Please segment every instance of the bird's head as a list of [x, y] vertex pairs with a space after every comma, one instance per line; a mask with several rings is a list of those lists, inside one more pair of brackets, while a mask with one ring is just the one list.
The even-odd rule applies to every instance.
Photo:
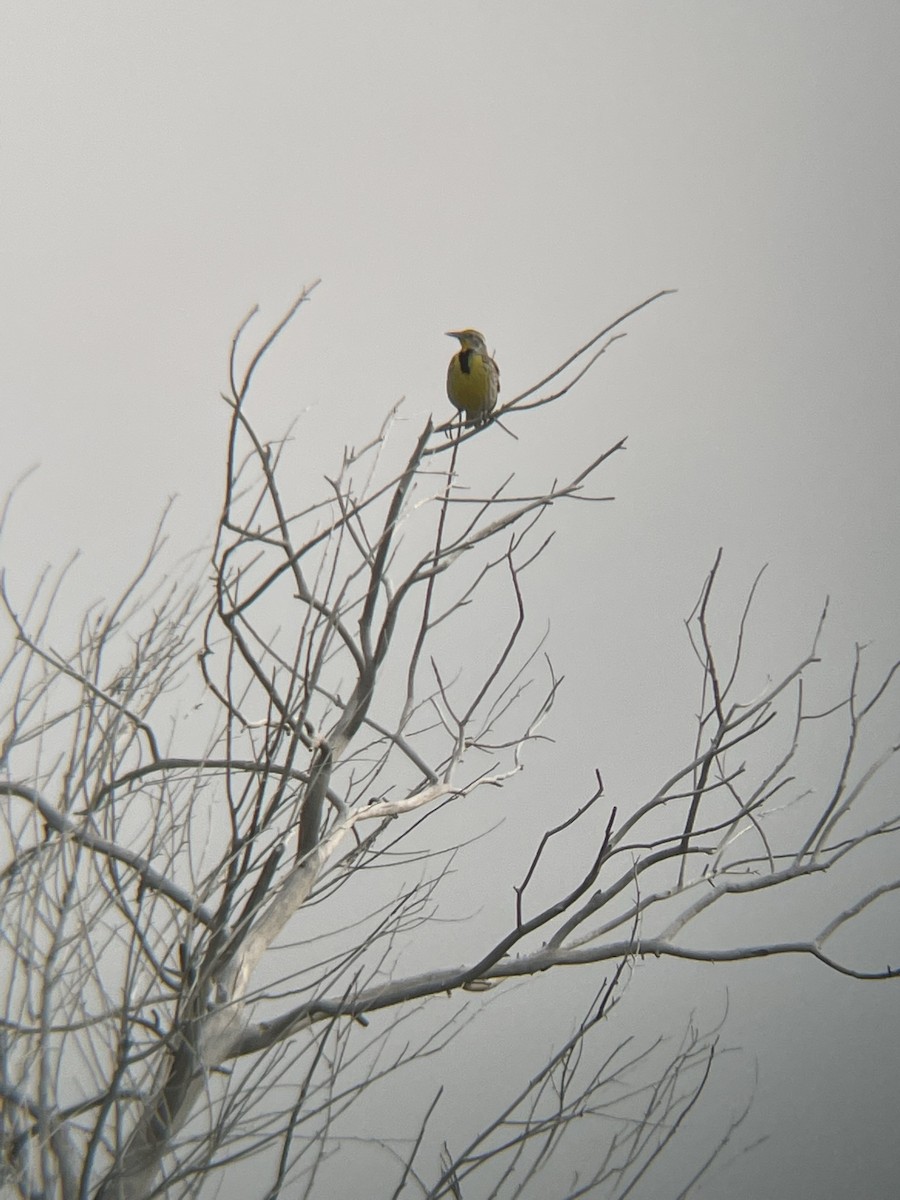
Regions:
[[467, 329], [459, 331], [450, 331], [445, 335], [458, 339], [463, 350], [470, 350], [485, 354], [487, 354], [487, 349], [484, 337], [479, 331], [472, 329]]

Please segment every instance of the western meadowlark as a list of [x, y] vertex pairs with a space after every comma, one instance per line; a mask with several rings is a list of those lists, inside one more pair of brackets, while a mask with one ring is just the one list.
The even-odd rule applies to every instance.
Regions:
[[454, 406], [467, 417], [467, 423], [477, 426], [486, 424], [496, 404], [500, 388], [498, 367], [488, 352], [483, 335], [474, 329], [467, 329], [457, 332], [449, 332], [447, 336], [458, 338], [461, 348], [450, 361], [447, 376], [447, 393]]

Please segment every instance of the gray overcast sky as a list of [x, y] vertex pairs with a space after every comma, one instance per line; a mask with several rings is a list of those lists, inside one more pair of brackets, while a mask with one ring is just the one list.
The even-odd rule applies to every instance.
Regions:
[[[663, 777], [686, 743], [665, 717], [677, 698], [688, 717], [696, 700], [681, 626], [719, 544], [727, 549], [722, 628], [761, 564], [770, 563], [761, 609], [759, 664], [775, 675], [804, 652], [826, 593], [833, 598], [827, 645], [835, 680], [848, 670], [854, 640], [870, 642], [873, 670], [897, 653], [900, 240], [900, 8], [895, 1], [464, 2], [72, 4], [5, 6], [0, 60], [0, 347], [4, 411], [0, 480], [7, 487], [29, 463], [41, 462], [16, 508], [3, 558], [19, 583], [44, 562], [84, 550], [72, 603], [110, 593], [139, 560], [166, 497], [178, 494], [172, 537], [184, 550], [203, 543], [219, 504], [226, 352], [233, 327], [256, 301], [271, 322], [306, 281], [324, 281], [263, 379], [266, 433], [277, 436], [298, 413], [313, 481], [337, 459], [344, 441], [365, 442], [402, 395], [411, 438], [429, 411], [444, 416], [445, 329], [478, 326], [497, 352], [506, 396], [531, 383], [617, 314], [662, 288], [680, 289], [639, 316], [576, 395], [535, 415], [516, 444], [496, 432], [471, 451], [476, 469], [503, 453], [522, 478], [539, 478], [551, 444], [556, 474], [627, 433], [630, 446], [603, 478], [617, 503], [573, 516], [574, 535], [553, 550], [553, 577], [536, 582], [534, 606], [556, 617], [553, 658], [569, 678], [556, 733], [575, 722], [602, 677], [596, 727], [572, 759], [573, 789], [599, 764], [620, 801]], [[896, 990], [830, 982], [822, 972], [783, 963], [769, 971], [670, 973], [673, 992], [719, 1013], [727, 983], [732, 1009], [727, 1035], [761, 1066], [753, 1131], [770, 1141], [709, 1181], [703, 1197], [895, 1195], [900, 1064]], [[570, 631], [593, 631], [586, 649]]]

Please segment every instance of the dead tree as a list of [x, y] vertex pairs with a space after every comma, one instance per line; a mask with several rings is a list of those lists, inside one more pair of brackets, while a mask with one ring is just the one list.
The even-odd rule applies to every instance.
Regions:
[[[10, 1194], [74, 1200], [189, 1196], [254, 1154], [267, 1172], [257, 1195], [314, 1195], [320, 1170], [356, 1102], [412, 1063], [444, 1055], [459, 1025], [435, 1014], [424, 1034], [404, 1036], [404, 1021], [429, 1015], [432, 998], [456, 994], [473, 1020], [496, 988], [567, 965], [606, 964], [590, 1006], [478, 1136], [422, 1166], [441, 1091], [417, 1121], [396, 1167], [396, 1191], [432, 1197], [492, 1194], [547, 1194], [537, 1181], [576, 1120], [618, 1112], [614, 1133], [604, 1124], [594, 1164], [567, 1194], [626, 1196], [677, 1133], [701, 1094], [715, 1057], [715, 1031], [688, 1030], [662, 1058], [658, 1044], [595, 1049], [638, 956], [671, 956], [703, 963], [801, 954], [859, 979], [895, 976], [883, 963], [864, 971], [830, 953], [834, 936], [900, 883], [880, 879], [799, 941], [692, 946], [691, 923], [714, 905], [821, 874], [899, 827], [896, 810], [862, 820], [859, 803], [898, 747], [859, 762], [862, 730], [887, 698], [896, 667], [864, 698], [856, 681], [829, 712], [808, 711], [804, 683], [818, 662], [817, 638], [795, 668], [750, 700], [740, 693], [746, 611], [730, 656], [716, 648], [707, 620], [720, 561], [717, 557], [689, 623], [704, 689], [695, 745], [678, 768], [629, 812], [605, 797], [599, 773], [589, 794], [572, 798], [522, 864], [504, 935], [452, 965], [429, 938], [450, 859], [463, 870], [469, 842], [465, 797], [505, 786], [521, 772], [560, 686], [551, 661], [526, 625], [525, 583], [547, 544], [548, 511], [570, 501], [604, 500], [590, 490], [623, 441], [598, 450], [574, 476], [523, 495], [501, 477], [482, 497], [465, 488], [466, 443], [501, 432], [428, 422], [395, 466], [396, 413], [362, 449], [348, 449], [323, 488], [300, 443], [265, 441], [249, 400], [257, 369], [308, 298], [305, 292], [239, 370], [248, 317], [232, 342], [225, 490], [209, 572], [162, 568], [162, 534], [118, 601], [88, 612], [68, 653], [49, 632], [64, 575], [43, 578], [25, 601], [1, 588], [12, 636], [3, 666], [0, 916], [2, 1179]], [[773, 844], [767, 814], [799, 790], [792, 767], [807, 728], [825, 720], [844, 723], [845, 751], [831, 792], [806, 809], [802, 828]], [[564, 397], [652, 296], [495, 415], [524, 429], [528, 410]], [[547, 847], [577, 830], [593, 847], [588, 868], [557, 881], [550, 903], [530, 904]], [[429, 847], [419, 835], [439, 810], [459, 811], [456, 846]], [[428, 967], [405, 974], [395, 962], [414, 932]], [[391, 1009], [394, 1021], [374, 1027], [374, 1014]]]

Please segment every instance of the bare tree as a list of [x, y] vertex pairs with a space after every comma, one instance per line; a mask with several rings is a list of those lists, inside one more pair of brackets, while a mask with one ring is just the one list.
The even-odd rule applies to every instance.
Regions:
[[[558, 692], [559, 676], [525, 622], [525, 581], [547, 545], [547, 510], [564, 502], [602, 502], [590, 489], [621, 441], [600, 451], [573, 477], [521, 495], [503, 478], [480, 498], [464, 488], [465, 443], [495, 431], [429, 423], [395, 466], [396, 413], [363, 448], [348, 450], [313, 502], [302, 445], [264, 440], [248, 409], [256, 371], [308, 297], [307, 291], [238, 368], [249, 317], [232, 341], [224, 498], [208, 578], [163, 566], [163, 530], [121, 597], [86, 614], [70, 651], [59, 651], [53, 616], [66, 575], [44, 576], [24, 601], [1, 589], [12, 635], [3, 665], [0, 1084], [3, 1183], [24, 1197], [117, 1199], [193, 1195], [256, 1155], [259, 1197], [312, 1195], [358, 1104], [419, 1064], [450, 1078], [450, 1044], [503, 988], [566, 965], [606, 964], [590, 1003], [475, 1138], [456, 1148], [438, 1134], [442, 1088], [391, 1146], [372, 1140], [369, 1150], [394, 1164], [396, 1194], [442, 1197], [548, 1195], [541, 1177], [576, 1123], [597, 1119], [597, 1151], [587, 1172], [553, 1194], [628, 1197], [689, 1118], [713, 1069], [718, 1033], [688, 1024], [680, 1042], [599, 1041], [639, 956], [670, 956], [703, 964], [778, 955], [808, 956], [853, 978], [888, 979], [898, 971], [848, 962], [830, 950], [837, 936], [900, 882], [887, 877], [828, 912], [803, 940], [744, 942], [691, 944], [691, 924], [710, 908], [823, 873], [899, 827], [898, 812], [869, 816], [862, 802], [898, 746], [872, 757], [862, 733], [886, 701], [897, 665], [864, 697], [855, 672], [845, 695], [825, 711], [811, 711], [805, 696], [821, 633], [794, 668], [750, 700], [742, 696], [741, 670], [751, 595], [729, 652], [714, 645], [709, 616], [721, 558], [716, 559], [688, 625], [703, 687], [695, 744], [682, 765], [632, 812], [607, 804], [599, 771], [592, 793], [569, 799], [520, 865], [514, 905], [478, 882], [505, 931], [452, 966], [432, 936], [450, 869], [462, 875], [481, 832], [466, 815], [465, 797], [517, 777]], [[541, 382], [497, 410], [508, 426], [567, 393], [619, 335], [618, 327], [662, 293], [617, 319]], [[776, 816], [803, 792], [794, 774], [805, 733], [824, 722], [843, 723], [844, 747], [830, 793], [794, 806], [787, 826]], [[554, 882], [550, 902], [533, 902], [549, 848], [574, 837], [589, 864]], [[426, 838], [438, 813], [458, 813], [451, 842]], [[682, 1196], [732, 1136], [744, 1113], [729, 1122]], [[451, 993], [462, 1000], [449, 1019], [433, 1000]], [[390, 1024], [373, 1025], [380, 1009], [395, 1013]]]

